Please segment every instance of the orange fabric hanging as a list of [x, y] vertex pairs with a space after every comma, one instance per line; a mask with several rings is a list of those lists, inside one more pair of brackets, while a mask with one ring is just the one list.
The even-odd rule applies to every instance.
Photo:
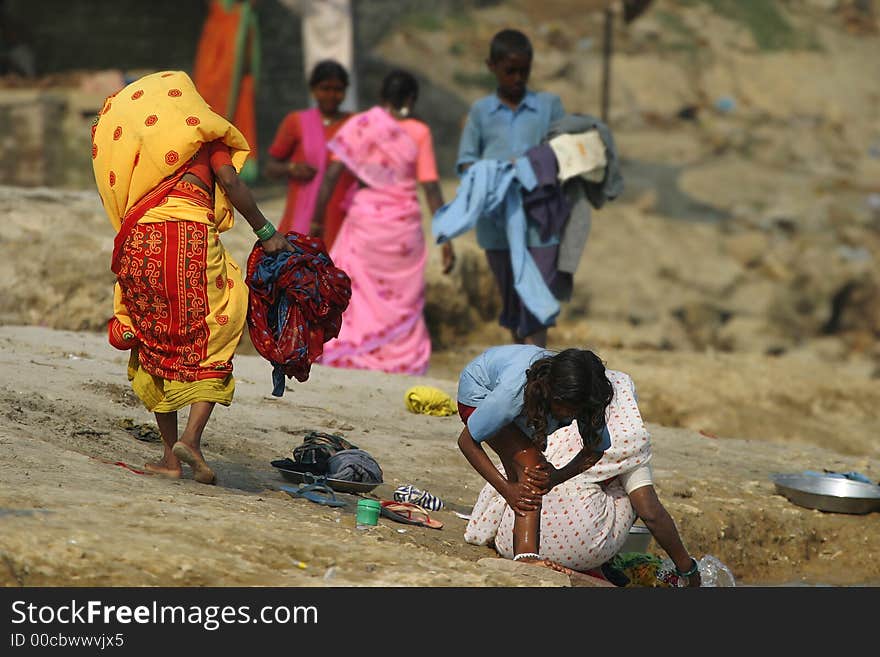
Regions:
[[241, 80], [238, 102], [234, 113], [230, 120], [242, 133], [250, 145], [250, 154], [241, 175], [248, 183], [254, 179], [248, 168], [251, 164], [256, 165], [257, 149], [257, 133], [255, 103], [255, 91], [254, 76], [248, 72]]
[[225, 116], [227, 112], [229, 95], [232, 85], [236, 58], [235, 43], [241, 17], [240, 8], [236, 3], [228, 12], [220, 1], [214, 0], [211, 4], [197, 48], [193, 74], [193, 79], [198, 91], [215, 112]]
[[[241, 175], [248, 180], [254, 180], [254, 175], [249, 169], [256, 166], [257, 156], [257, 136], [255, 102], [255, 76], [254, 65], [258, 60], [253, 50], [259, 47], [255, 21], [244, 3], [215, 0], [211, 3], [197, 48], [193, 74], [193, 80], [199, 92], [214, 111], [231, 121], [245, 137], [250, 147], [250, 154]], [[242, 21], [246, 17], [248, 25], [243, 26]], [[248, 34], [242, 35], [242, 29], [246, 29]]]

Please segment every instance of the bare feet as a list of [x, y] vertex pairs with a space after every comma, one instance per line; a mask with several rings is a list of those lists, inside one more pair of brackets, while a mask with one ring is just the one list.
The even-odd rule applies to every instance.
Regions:
[[574, 573], [575, 571], [553, 561], [547, 559], [530, 557], [527, 557], [519, 560], [520, 563], [526, 563], [547, 568], [564, 574], [570, 575]]
[[201, 453], [194, 450], [183, 442], [179, 441], [174, 444], [172, 451], [173, 455], [190, 466], [193, 471], [194, 479], [200, 483], [212, 485], [216, 483], [216, 476], [214, 472], [206, 462]]
[[164, 458], [158, 461], [149, 462], [144, 465], [144, 470], [151, 473], [161, 475], [167, 477], [176, 479], [181, 477], [182, 470], [178, 461], [176, 466], [169, 464], [167, 460]]
[[562, 573], [569, 576], [569, 580], [573, 587], [608, 587], [615, 588], [614, 584], [603, 579], [577, 571], [573, 570], [558, 563], [547, 559], [540, 559], [526, 558], [519, 561], [526, 563], [547, 568], [554, 571]]

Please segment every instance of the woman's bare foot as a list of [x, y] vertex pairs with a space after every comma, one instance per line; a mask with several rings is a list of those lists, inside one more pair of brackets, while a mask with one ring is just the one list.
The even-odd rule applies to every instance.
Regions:
[[573, 575], [577, 573], [571, 569], [551, 560], [543, 559], [532, 562], [536, 565], [542, 566], [554, 571], [562, 573], [568, 575]]
[[181, 441], [177, 441], [172, 448], [172, 453], [181, 461], [188, 464], [193, 470], [194, 479], [200, 483], [212, 485], [216, 483], [216, 476], [214, 472], [206, 462], [201, 453], [193, 449]]
[[161, 475], [167, 477], [176, 479], [181, 477], [182, 471], [179, 462], [175, 466], [168, 463], [167, 459], [164, 458], [157, 461], [145, 463], [144, 470], [151, 473]]

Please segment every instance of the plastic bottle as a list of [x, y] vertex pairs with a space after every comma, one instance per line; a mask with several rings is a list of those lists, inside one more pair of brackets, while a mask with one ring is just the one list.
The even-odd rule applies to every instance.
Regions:
[[[701, 578], [701, 587], [736, 587], [735, 579], [730, 569], [718, 559], [712, 555], [706, 555], [697, 560]], [[674, 563], [666, 557], [661, 566], [661, 573], [665, 575], [664, 579], [671, 582], [680, 587], [687, 587], [687, 579], [677, 575]]]

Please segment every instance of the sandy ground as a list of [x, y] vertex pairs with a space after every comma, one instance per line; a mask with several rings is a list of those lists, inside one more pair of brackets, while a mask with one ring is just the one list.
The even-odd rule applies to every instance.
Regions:
[[[231, 408], [218, 408], [205, 435], [205, 452], [219, 474], [216, 488], [195, 483], [187, 473], [178, 481], [134, 473], [114, 463], [123, 462], [136, 468], [159, 452], [159, 445], [136, 437], [149, 438], [153, 418], [132, 395], [124, 375], [125, 354], [112, 350], [100, 335], [32, 327], [0, 326], [0, 467], [0, 583], [7, 586], [197, 586], [569, 586], [569, 578], [538, 568], [498, 561], [491, 550], [463, 543], [464, 521], [452, 513], [469, 511], [482, 483], [455, 448], [459, 419], [413, 415], [404, 408], [404, 391], [415, 382], [435, 385], [454, 395], [455, 381], [448, 378], [420, 378], [314, 367], [308, 383], [291, 381], [283, 398], [272, 398], [269, 365], [257, 356], [236, 356], [237, 396]], [[853, 456], [834, 446], [710, 437], [695, 431], [651, 424], [657, 489], [695, 555], [713, 554], [732, 569], [740, 585], [818, 584], [859, 585], [880, 583], [880, 512], [864, 516], [823, 513], [798, 507], [775, 493], [769, 474], [813, 469], [858, 470], [876, 476], [880, 469], [878, 454]], [[357, 530], [353, 519], [357, 496], [340, 494], [349, 506], [338, 510], [290, 497], [278, 488], [286, 482], [268, 463], [289, 455], [309, 429], [339, 432], [377, 458], [386, 480], [372, 494], [389, 500], [395, 486], [408, 482], [437, 494], [448, 506], [434, 515], [445, 524], [441, 530], [401, 525], [382, 518], [375, 529]], [[631, 368], [644, 396], [652, 395], [651, 371], [660, 372], [660, 363], [643, 363], [641, 372]], [[613, 359], [636, 365], [632, 357], [622, 352]]]
[[[798, 507], [774, 492], [771, 473], [811, 470], [857, 471], [880, 481], [880, 187], [876, 31], [854, 37], [836, 3], [814, 1], [787, 16], [802, 46], [777, 51], [757, 44], [755, 27], [713, 12], [706, 3], [665, 3], [617, 34], [611, 121], [626, 170], [626, 194], [596, 214], [571, 303], [565, 304], [549, 345], [593, 347], [611, 368], [631, 373], [653, 438], [656, 486], [694, 555], [712, 554], [730, 567], [740, 585], [880, 585], [880, 512], [862, 516], [823, 513]], [[496, 324], [498, 294], [472, 233], [455, 240], [459, 260], [451, 278], [439, 274], [439, 247], [429, 248], [425, 313], [435, 347], [428, 378], [316, 368], [307, 384], [292, 383], [282, 399], [271, 397], [270, 368], [244, 339], [236, 357], [237, 393], [233, 407], [217, 409], [205, 437], [205, 451], [221, 477], [216, 488], [136, 474], [114, 463], [138, 466], [159, 453], [153, 420], [131, 393], [125, 377], [125, 354], [111, 350], [101, 332], [111, 311], [113, 278], [108, 266], [114, 235], [94, 190], [0, 188], [0, 486], [0, 583], [7, 585], [557, 586], [586, 585], [556, 573], [495, 558], [492, 551], [463, 543], [464, 520], [482, 484], [455, 447], [459, 420], [412, 415], [403, 407], [404, 390], [416, 383], [434, 384], [454, 395], [459, 369], [484, 347], [509, 340]], [[413, 68], [469, 102], [486, 92], [467, 82], [481, 71], [485, 45], [496, 27], [533, 24], [537, 48], [533, 86], [561, 94], [568, 109], [596, 111], [602, 20], [569, 0], [541, 3], [510, 2], [475, 11], [466, 21], [394, 29], [377, 51], [386, 61]], [[412, 483], [446, 500], [440, 531], [382, 521], [374, 530], [357, 531], [354, 524], [355, 495], [341, 511], [289, 497], [270, 461], [288, 456], [309, 429], [339, 432], [378, 459], [386, 479], [372, 494], [388, 500], [397, 484]], [[222, 236], [231, 254], [243, 265], [255, 238], [243, 223]], [[275, 189], [260, 188], [257, 199], [268, 218], [278, 218], [284, 201]], [[716, 99], [733, 97], [735, 111], [715, 110]], [[696, 119], [676, 118], [683, 107], [699, 111]], [[454, 181], [444, 180], [447, 201], [456, 193]]]

